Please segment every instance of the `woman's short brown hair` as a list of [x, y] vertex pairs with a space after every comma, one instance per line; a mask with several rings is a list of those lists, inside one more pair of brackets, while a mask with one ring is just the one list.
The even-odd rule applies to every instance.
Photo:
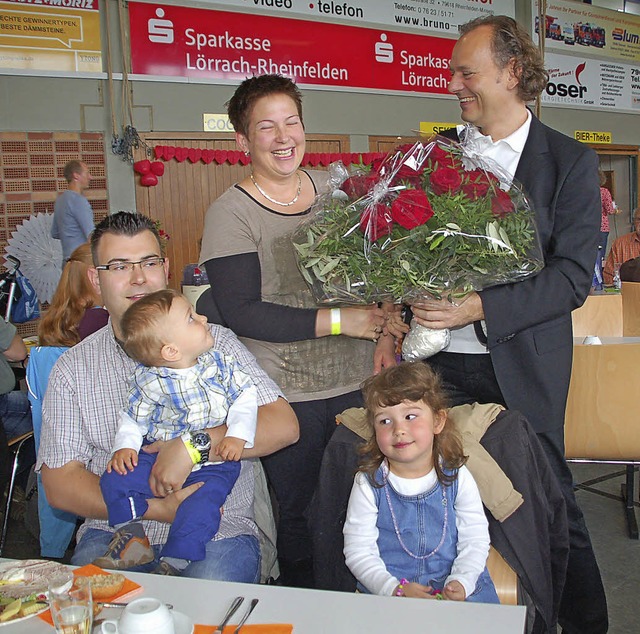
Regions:
[[240, 133], [246, 137], [248, 133], [249, 122], [253, 108], [256, 102], [263, 97], [278, 94], [283, 94], [291, 98], [294, 102], [301, 121], [303, 123], [302, 108], [302, 95], [295, 83], [290, 79], [277, 74], [267, 74], [248, 78], [239, 85], [231, 99], [226, 103], [229, 118], [236, 132]]
[[[371, 438], [362, 448], [359, 469], [366, 473], [373, 486], [381, 486], [385, 483], [375, 481], [375, 473], [384, 458], [376, 440], [374, 426], [375, 412], [381, 407], [394, 406], [406, 401], [413, 402], [421, 401], [428, 405], [435, 414], [447, 409], [448, 402], [439, 377], [428, 365], [421, 362], [405, 362], [396, 366], [392, 366], [369, 378], [362, 384], [362, 388]], [[456, 469], [463, 465], [466, 461], [462, 448], [461, 440], [451, 420], [447, 419], [442, 431], [433, 438], [433, 461], [439, 481], [445, 484], [455, 479], [444, 473], [443, 468]]]

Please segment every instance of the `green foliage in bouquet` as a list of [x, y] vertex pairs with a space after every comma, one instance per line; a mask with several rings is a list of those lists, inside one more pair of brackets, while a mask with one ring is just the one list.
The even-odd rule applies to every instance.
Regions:
[[318, 301], [324, 303], [369, 303], [377, 301], [407, 301], [427, 296], [459, 296], [494, 285], [523, 279], [541, 270], [543, 262], [531, 206], [518, 183], [506, 184], [509, 179], [498, 166], [470, 153], [462, 146], [443, 137], [435, 137], [431, 142], [401, 146], [368, 172], [352, 176], [341, 184], [340, 189], [317, 199], [311, 219], [300, 227], [293, 238], [300, 269]]

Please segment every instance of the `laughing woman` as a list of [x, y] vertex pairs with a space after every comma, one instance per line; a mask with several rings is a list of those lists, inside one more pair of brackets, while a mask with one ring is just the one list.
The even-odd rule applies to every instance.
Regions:
[[374, 352], [377, 366], [392, 364], [392, 336], [381, 336], [385, 313], [375, 306], [334, 309], [318, 307], [297, 267], [291, 237], [299, 222], [308, 218], [315, 196], [327, 186], [327, 172], [299, 169], [306, 148], [300, 91], [292, 81], [277, 75], [265, 75], [244, 80], [228, 103], [228, 113], [235, 130], [238, 147], [251, 157], [252, 173], [217, 199], [207, 211], [200, 259], [207, 272], [215, 302], [226, 325], [236, 332], [268, 374], [279, 384], [298, 416], [301, 437], [297, 443], [262, 460], [279, 506], [278, 547], [282, 584], [313, 587], [311, 542], [304, 515], [316, 485], [324, 449], [335, 428], [335, 416], [346, 408], [362, 406], [359, 384], [374, 371]]

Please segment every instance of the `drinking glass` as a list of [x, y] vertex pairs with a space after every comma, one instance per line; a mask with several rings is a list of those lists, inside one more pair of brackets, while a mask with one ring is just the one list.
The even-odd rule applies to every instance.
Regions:
[[89, 579], [85, 577], [75, 577], [71, 574], [64, 573], [51, 579], [49, 586], [49, 602], [55, 628], [57, 634], [91, 634], [93, 615], [93, 608], [91, 590]]

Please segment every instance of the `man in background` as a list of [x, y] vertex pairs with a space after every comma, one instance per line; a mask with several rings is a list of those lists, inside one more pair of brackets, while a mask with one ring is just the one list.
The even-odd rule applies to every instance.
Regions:
[[88, 166], [84, 162], [77, 160], [71, 160], [64, 166], [64, 176], [68, 183], [68, 189], [59, 196], [55, 203], [53, 221], [51, 232], [52, 238], [61, 240], [63, 255], [63, 263], [67, 261], [71, 254], [77, 247], [86, 242], [94, 228], [94, 222], [93, 211], [89, 202], [82, 193], [90, 186], [91, 177]]
[[612, 285], [616, 266], [640, 256], [640, 207], [635, 209], [633, 218], [634, 230], [617, 238], [613, 243], [606, 259], [604, 270], [604, 283], [608, 285]]
[[571, 311], [581, 306], [590, 290], [600, 228], [601, 212], [597, 154], [586, 146], [542, 124], [525, 105], [541, 93], [549, 79], [542, 58], [527, 32], [513, 19], [505, 16], [487, 16], [463, 25], [452, 55], [449, 91], [458, 98], [463, 121], [470, 125], [466, 133], [482, 155], [492, 159], [523, 185], [533, 205], [546, 268], [532, 278], [471, 293], [458, 303], [432, 300], [415, 304], [412, 309], [418, 324], [432, 328], [451, 328], [452, 334], [450, 347], [427, 360], [444, 379], [454, 405], [476, 401], [501, 403], [524, 414], [535, 431], [560, 486], [566, 504], [570, 546], [566, 577], [558, 618], [564, 634], [604, 634], [608, 627], [606, 600], [600, 574], [582, 512], [576, 503], [571, 472], [564, 458], [564, 417], [571, 373], [572, 353]]

